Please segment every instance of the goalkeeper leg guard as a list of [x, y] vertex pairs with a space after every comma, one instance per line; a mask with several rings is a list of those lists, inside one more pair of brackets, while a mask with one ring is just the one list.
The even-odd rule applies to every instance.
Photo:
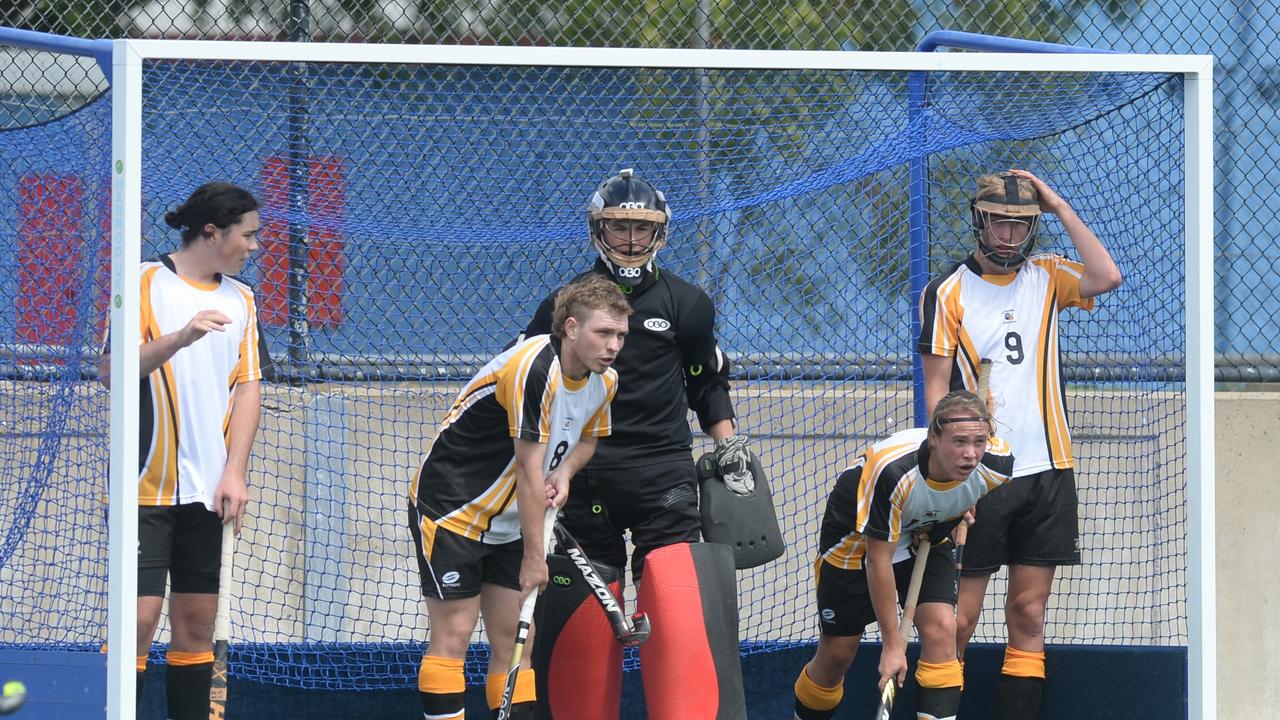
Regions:
[[[512, 720], [533, 720], [536, 689], [535, 671], [531, 669], [522, 669], [518, 674], [512, 697], [511, 716]], [[491, 717], [496, 719], [508, 677], [508, 672], [499, 672], [486, 675], [486, 697], [488, 706], [491, 710]]]
[[210, 712], [210, 690], [212, 675], [213, 655], [211, 650], [200, 652], [171, 651], [167, 652], [166, 689], [168, 716], [171, 720], [207, 720]]
[[932, 663], [922, 660], [918, 663], [915, 676], [918, 684], [916, 702], [917, 720], [955, 720], [960, 703], [963, 672], [958, 659], [942, 663]]
[[465, 715], [465, 686], [464, 663], [463, 659], [456, 659], [425, 655], [420, 664], [418, 682], [423, 718], [427, 720], [461, 720]]
[[648, 614], [654, 631], [640, 650], [646, 705], [651, 720], [745, 720], [746, 712], [738, 644], [738, 613], [733, 551], [727, 546], [708, 543], [677, 543], [649, 553], [639, 591], [638, 610]]
[[795, 683], [795, 719], [800, 720], [831, 720], [843, 696], [843, 682], [833, 687], [822, 687], [810, 678], [807, 663]]
[[[610, 623], [589, 585], [567, 557], [553, 554], [548, 558], [549, 582], [539, 599], [535, 617], [535, 634], [532, 651], [532, 664], [536, 671], [537, 718], [541, 720], [608, 720], [620, 716], [623, 648], [616, 640]], [[594, 567], [617, 597], [621, 591], [620, 570], [593, 561]]]
[[1022, 651], [1007, 645], [1001, 675], [1001, 681], [998, 691], [997, 720], [1033, 720], [1038, 717], [1045, 678], [1044, 653]]

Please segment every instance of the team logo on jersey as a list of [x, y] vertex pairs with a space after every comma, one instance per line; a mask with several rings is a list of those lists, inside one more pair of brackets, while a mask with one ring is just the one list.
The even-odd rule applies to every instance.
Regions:
[[671, 323], [665, 319], [659, 318], [651, 318], [644, 321], [643, 326], [647, 329], [656, 332], [663, 332], [671, 328]]
[[573, 421], [573, 419], [571, 416], [565, 418], [563, 425], [563, 430], [567, 431], [571, 429]]
[[1015, 323], [1015, 315], [1013, 309], [1008, 309], [1003, 312], [1003, 323]]
[[459, 584], [460, 578], [460, 573], [456, 571], [448, 571], [441, 578], [442, 585], [446, 587], [455, 587]]
[[823, 608], [820, 614], [823, 622], [830, 623], [834, 623], [835, 619], [835, 611], [830, 608]]

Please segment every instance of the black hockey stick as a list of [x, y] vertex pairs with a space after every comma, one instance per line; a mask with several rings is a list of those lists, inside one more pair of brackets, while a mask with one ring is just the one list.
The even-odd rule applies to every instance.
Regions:
[[616, 638], [625, 647], [638, 646], [647, 640], [652, 630], [646, 613], [639, 612], [632, 616], [629, 620], [623, 611], [621, 604], [600, 576], [578, 543], [562, 524], [557, 522], [554, 529], [556, 537], [570, 559], [589, 585], [609, 620]]

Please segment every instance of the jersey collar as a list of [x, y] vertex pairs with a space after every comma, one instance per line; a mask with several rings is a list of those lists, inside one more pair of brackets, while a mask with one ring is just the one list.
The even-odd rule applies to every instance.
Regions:
[[993, 274], [985, 274], [981, 265], [975, 255], [971, 254], [964, 262], [964, 265], [972, 272], [983, 280], [991, 284], [1003, 287], [1009, 285], [1016, 279], [1021, 268], [1011, 273], [1001, 275]]
[[[625, 296], [631, 296], [645, 292], [645, 291], [656, 283], [660, 272], [655, 262], [653, 272], [645, 272], [638, 284], [630, 288], [619, 286]], [[601, 274], [612, 281], [614, 276], [611, 270], [605, 263], [603, 259], [597, 258], [593, 266], [593, 270]]]

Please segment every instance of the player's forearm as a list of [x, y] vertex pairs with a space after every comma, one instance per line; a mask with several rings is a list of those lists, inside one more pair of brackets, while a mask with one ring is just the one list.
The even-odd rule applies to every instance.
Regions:
[[924, 371], [924, 386], [926, 418], [931, 418], [935, 407], [939, 400], [949, 392], [951, 367], [954, 362], [953, 358], [937, 355], [926, 354], [921, 357]]
[[594, 454], [598, 444], [598, 438], [591, 436], [580, 437], [575, 446], [558, 467], [564, 468], [565, 473], [570, 477], [577, 474], [588, 462]]
[[694, 411], [698, 419], [699, 425], [703, 432], [712, 437], [712, 427], [726, 421], [732, 422], [734, 413], [727, 380], [712, 382], [692, 382], [686, 377], [687, 388], [686, 395], [690, 409]]
[[517, 510], [522, 536], [526, 540], [524, 547], [526, 556], [539, 555], [540, 540], [543, 536], [543, 524], [547, 501], [543, 468], [545, 445], [525, 440], [516, 440], [516, 488]]
[[162, 366], [181, 349], [186, 346], [182, 341], [183, 331], [165, 334], [153, 341], [141, 344], [139, 352], [140, 377], [146, 377]]
[[246, 475], [248, 459], [260, 421], [261, 409], [261, 386], [259, 381], [252, 381], [236, 385], [233, 399], [234, 403], [228, 425], [228, 446], [227, 469]]
[[1096, 235], [1070, 207], [1064, 204], [1057, 214], [1075, 247], [1084, 268], [1080, 283], [1081, 295], [1086, 298], [1110, 291], [1120, 286], [1123, 280], [1122, 274], [1111, 256]]
[[528, 556], [543, 555], [539, 550], [544, 531], [544, 516], [547, 500], [540, 471], [530, 472], [521, 469], [517, 474], [517, 507], [524, 547], [524, 554]]
[[734, 435], [735, 431], [734, 422], [732, 418], [726, 418], [715, 423], [707, 427], [707, 435], [717, 441]]

